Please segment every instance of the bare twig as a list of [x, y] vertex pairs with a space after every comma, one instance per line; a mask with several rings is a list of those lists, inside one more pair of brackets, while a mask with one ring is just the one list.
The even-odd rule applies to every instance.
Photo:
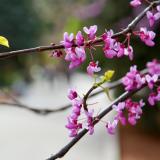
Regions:
[[[64, 49], [64, 46], [60, 44], [61, 45], [56, 45], [52, 44], [48, 46], [41, 46], [33, 48], [19, 50], [7, 52], [0, 53], [0, 57], [1, 59], [3, 58], [7, 58], [13, 56], [25, 54], [27, 54], [39, 52], [54, 50], [59, 49]], [[127, 27], [120, 32], [116, 33], [111, 37], [114, 38], [115, 38], [128, 33], [131, 32], [132, 32], [133, 29], [141, 19], [145, 16], [146, 12], [150, 10], [152, 8], [159, 4], [160, 4], [160, 0], [156, 0], [158, 1], [151, 2], [151, 4], [136, 17]], [[102, 38], [98, 38], [96, 39], [91, 43], [93, 44], [97, 44], [103, 42]], [[86, 41], [84, 45], [87, 46], [92, 42], [90, 41]], [[78, 45], [74, 44], [73, 47], [75, 47]]]

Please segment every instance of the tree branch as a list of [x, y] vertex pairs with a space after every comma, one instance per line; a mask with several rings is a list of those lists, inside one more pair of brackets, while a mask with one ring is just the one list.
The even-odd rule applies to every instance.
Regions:
[[[128, 91], [124, 93], [115, 100], [102, 112], [98, 115], [94, 122], [94, 126], [95, 125], [106, 115], [111, 111], [112, 111], [112, 107], [113, 105], [117, 105], [119, 102], [123, 101], [129, 97], [130, 97], [134, 94], [146, 86], [144, 85], [143, 87], [137, 90], [130, 92], [128, 92]], [[56, 160], [58, 158], [62, 158], [76, 143], [89, 131], [86, 129], [84, 129], [74, 138], [65, 146], [57, 153], [46, 160]]]
[[[60, 44], [61, 45], [50, 44], [52, 45], [46, 46], [41, 46], [33, 48], [19, 50], [7, 52], [0, 53], [0, 59], [12, 57], [10, 56], [13, 56], [25, 54], [29, 54], [39, 52], [54, 50], [59, 49], [64, 49], [64, 46]], [[113, 38], [115, 38], [128, 33], [132, 31], [137, 24], [145, 15], [147, 11], [148, 11], [157, 5], [160, 4], [160, 0], [155, 1], [151, 2], [151, 4], [136, 17], [126, 28], [119, 32], [114, 34], [112, 37]], [[98, 38], [96, 39], [91, 43], [93, 44], [97, 44], [103, 42], [102, 38]], [[87, 46], [89, 45], [91, 41], [86, 41], [84, 45]], [[74, 44], [73, 47], [75, 47], [78, 45]]]

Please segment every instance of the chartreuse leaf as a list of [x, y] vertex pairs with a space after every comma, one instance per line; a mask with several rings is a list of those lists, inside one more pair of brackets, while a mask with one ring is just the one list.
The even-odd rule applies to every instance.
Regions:
[[110, 70], [106, 71], [105, 73], [101, 78], [103, 82], [105, 82], [110, 81], [113, 76], [115, 72], [116, 71]]
[[106, 94], [110, 101], [111, 100], [112, 102], [112, 99], [109, 93], [109, 89], [102, 86], [102, 84], [104, 84], [106, 82], [110, 81], [113, 76], [115, 72], [114, 70], [109, 70], [105, 72], [103, 76], [99, 77], [101, 78], [101, 81], [97, 83], [95, 81], [94, 86], [99, 87], [101, 87]]
[[9, 47], [9, 43], [7, 39], [5, 37], [1, 36], [0, 37], [0, 45], [2, 45], [8, 47]]

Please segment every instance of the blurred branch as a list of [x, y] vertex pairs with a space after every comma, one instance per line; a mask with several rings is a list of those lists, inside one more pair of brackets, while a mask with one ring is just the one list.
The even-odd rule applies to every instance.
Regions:
[[[59, 107], [55, 109], [37, 109], [37, 107], [33, 107], [28, 105], [26, 105], [20, 102], [17, 98], [10, 94], [3, 91], [2, 91], [7, 97], [13, 101], [14, 102], [6, 101], [0, 101], [0, 105], [3, 105], [12, 106], [28, 110], [33, 112], [37, 114], [44, 115], [48, 115], [48, 114], [60, 112], [68, 109], [71, 107], [71, 104], [68, 104], [62, 107]], [[121, 85], [121, 79], [120, 79], [116, 81], [111, 83], [109, 83], [105, 86], [109, 89], [113, 89], [120, 85]], [[105, 92], [102, 90], [100, 90], [90, 95], [90, 93], [94, 90], [91, 90], [87, 92], [86, 97], [86, 101], [89, 98], [93, 97], [99, 94]], [[50, 107], [45, 107], [48, 108]]]
[[[26, 49], [13, 51], [0, 53], [0, 57], [1, 59], [4, 58], [8, 58], [12, 56], [20, 55], [28, 53], [26, 54], [29, 54], [35, 52], [40, 52], [52, 50], [59, 49], [64, 49], [64, 46], [60, 44], [61, 45], [52, 44], [48, 46], [41, 46], [33, 48]], [[140, 13], [126, 28], [119, 32], [114, 34], [112, 37], [113, 38], [115, 38], [128, 33], [131, 32], [132, 32], [133, 29], [141, 19], [145, 16], [147, 11], [148, 11], [159, 4], [160, 4], [160, 0], [155, 1], [151, 2], [149, 6]], [[102, 38], [98, 38], [96, 39], [91, 43], [93, 44], [97, 44], [103, 42]], [[91, 42], [92, 41], [86, 41], [84, 45], [87, 46], [89, 46]], [[73, 47], [75, 47], [78, 45], [74, 44]]]
[[[24, 104], [21, 102], [14, 96], [7, 91], [3, 90], [0, 91], [5, 94], [7, 98], [13, 101], [9, 102], [11, 101], [4, 101], [0, 100], [0, 105], [5, 105], [9, 106], [16, 107], [28, 110], [29, 111], [31, 111], [37, 114], [43, 115], [47, 115], [52, 113], [56, 113], [67, 110], [68, 109], [71, 107], [71, 104], [64, 105], [63, 107], [59, 107], [54, 109], [48, 109], [51, 107], [47, 107], [44, 109], [38, 109], [38, 107], [34, 106], [32, 106]], [[96, 93], [91, 93], [95, 88], [92, 87], [85, 95], [84, 100], [85, 100], [84, 102], [84, 106], [88, 105], [87, 104], [86, 102], [88, 98], [91, 98], [97, 96], [99, 94], [104, 92], [104, 90], [100, 90], [95, 92]], [[108, 90], [114, 89], [120, 85], [122, 84], [122, 78], [119, 79], [119, 80], [112, 82], [108, 83], [105, 87], [106, 88], [110, 89]], [[141, 74], [145, 74], [147, 73], [147, 69], [143, 69], [141, 72]]]

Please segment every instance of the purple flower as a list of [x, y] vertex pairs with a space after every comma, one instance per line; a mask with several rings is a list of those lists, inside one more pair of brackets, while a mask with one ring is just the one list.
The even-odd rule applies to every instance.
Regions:
[[93, 122], [94, 120], [93, 116], [94, 110], [88, 110], [90, 111], [85, 111], [85, 112], [87, 119], [87, 129], [89, 130], [89, 134], [92, 135], [94, 132], [94, 126]]
[[139, 89], [145, 82], [145, 78], [141, 76], [139, 72], [138, 73], [137, 68], [136, 66], [132, 66], [130, 69], [130, 72], [127, 73], [125, 77], [123, 77], [122, 82], [125, 87], [125, 90], [130, 91], [135, 89]]
[[95, 33], [96, 35], [97, 29], [97, 25], [92, 25], [94, 26], [90, 26], [90, 28], [84, 27], [83, 29], [84, 31], [88, 36], [90, 40], [94, 40], [96, 36]]
[[121, 123], [124, 127], [125, 126], [127, 122], [126, 117], [125, 117], [123, 112], [121, 111], [122, 112], [118, 112], [117, 117], [117, 118]]
[[156, 18], [154, 14], [150, 11], [149, 10], [146, 14], [149, 21], [150, 26], [152, 27], [154, 24], [156, 20]]
[[68, 119], [68, 124], [66, 126], [67, 130], [68, 128], [70, 132], [69, 133], [70, 138], [71, 137], [75, 137], [78, 133], [79, 129], [83, 128], [82, 127], [82, 124], [81, 123], [77, 123], [77, 121], [76, 120], [72, 120], [69, 116], [67, 119]]
[[64, 34], [64, 38], [63, 39], [65, 40], [61, 41], [62, 46], [63, 44], [65, 48], [71, 48], [73, 46], [74, 40], [74, 36], [72, 32], [70, 35], [66, 32]]
[[143, 27], [141, 28], [140, 29], [140, 33], [139, 34], [140, 38], [146, 45], [151, 47], [155, 45], [155, 42], [152, 40], [155, 38], [156, 34], [152, 31], [147, 31], [147, 29]]
[[148, 87], [151, 89], [153, 89], [154, 85], [157, 81], [158, 79], [158, 75], [154, 74], [156, 75], [150, 76], [148, 73], [145, 77], [147, 84], [148, 82]]
[[156, 102], [156, 95], [157, 97], [156, 93], [153, 92], [149, 94], [148, 101], [151, 106], [154, 106]]
[[160, 5], [156, 7], [157, 11], [157, 13], [155, 13], [154, 18], [155, 16], [155, 20], [159, 20], [160, 18]]
[[152, 75], [156, 74], [157, 75], [159, 76], [160, 74], [160, 64], [158, 60], [154, 59], [152, 62], [148, 62], [147, 65], [148, 72]]
[[156, 102], [160, 101], [160, 87], [158, 87], [156, 92], [152, 92], [149, 94], [148, 101], [151, 106], [153, 106], [157, 103]]
[[74, 49], [66, 49], [66, 54], [65, 59], [66, 61], [70, 61], [69, 69], [75, 68], [76, 67], [80, 65], [84, 62], [86, 58], [86, 54], [84, 48], [85, 47], [76, 47], [74, 51]]
[[130, 3], [131, 6], [133, 7], [137, 7], [141, 5], [142, 4], [141, 0], [132, 0]]
[[128, 48], [125, 48], [124, 51], [124, 55], [129, 56], [129, 59], [132, 60], [133, 60], [133, 50], [132, 46], [128, 46]]
[[101, 69], [102, 68], [98, 67], [98, 60], [96, 63], [92, 61], [93, 62], [90, 62], [89, 66], [87, 68], [87, 73], [92, 76], [93, 76], [94, 72], [99, 72]]
[[118, 103], [118, 105], [114, 105], [111, 107], [117, 111], [117, 112], [121, 112], [125, 107], [125, 102], [122, 102]]
[[78, 46], [82, 46], [84, 43], [84, 38], [81, 32], [82, 31], [79, 31], [76, 36], [76, 43]]
[[131, 125], [135, 125], [136, 124], [138, 119], [140, 119], [140, 117], [142, 113], [142, 107], [146, 104], [142, 101], [144, 100], [140, 100], [139, 102], [134, 102], [130, 99], [127, 99], [126, 102], [126, 108], [128, 111], [128, 121]]
[[77, 98], [77, 96], [74, 90], [71, 90], [69, 94], [69, 96], [72, 101], [72, 111], [69, 117], [67, 118], [68, 122], [66, 126], [66, 127], [69, 131], [69, 136], [71, 137], [75, 137], [77, 134], [80, 128], [81, 129], [82, 127], [82, 123], [78, 123], [78, 119], [81, 113], [82, 104], [82, 100], [80, 99], [75, 98], [76, 96]]
[[106, 128], [109, 134], [114, 134], [117, 126], [118, 124], [118, 120], [116, 119], [115, 118], [113, 122], [108, 121], [106, 125]]
[[117, 54], [117, 50], [114, 48], [117, 48], [116, 40], [111, 38], [113, 34], [113, 31], [111, 30], [107, 32], [102, 35], [102, 38], [105, 44], [103, 50], [105, 54], [106, 57], [111, 59], [112, 58], [116, 56]]
[[77, 92], [73, 89], [69, 89], [68, 94], [68, 98], [71, 100], [75, 99], [76, 97], [77, 99]]

